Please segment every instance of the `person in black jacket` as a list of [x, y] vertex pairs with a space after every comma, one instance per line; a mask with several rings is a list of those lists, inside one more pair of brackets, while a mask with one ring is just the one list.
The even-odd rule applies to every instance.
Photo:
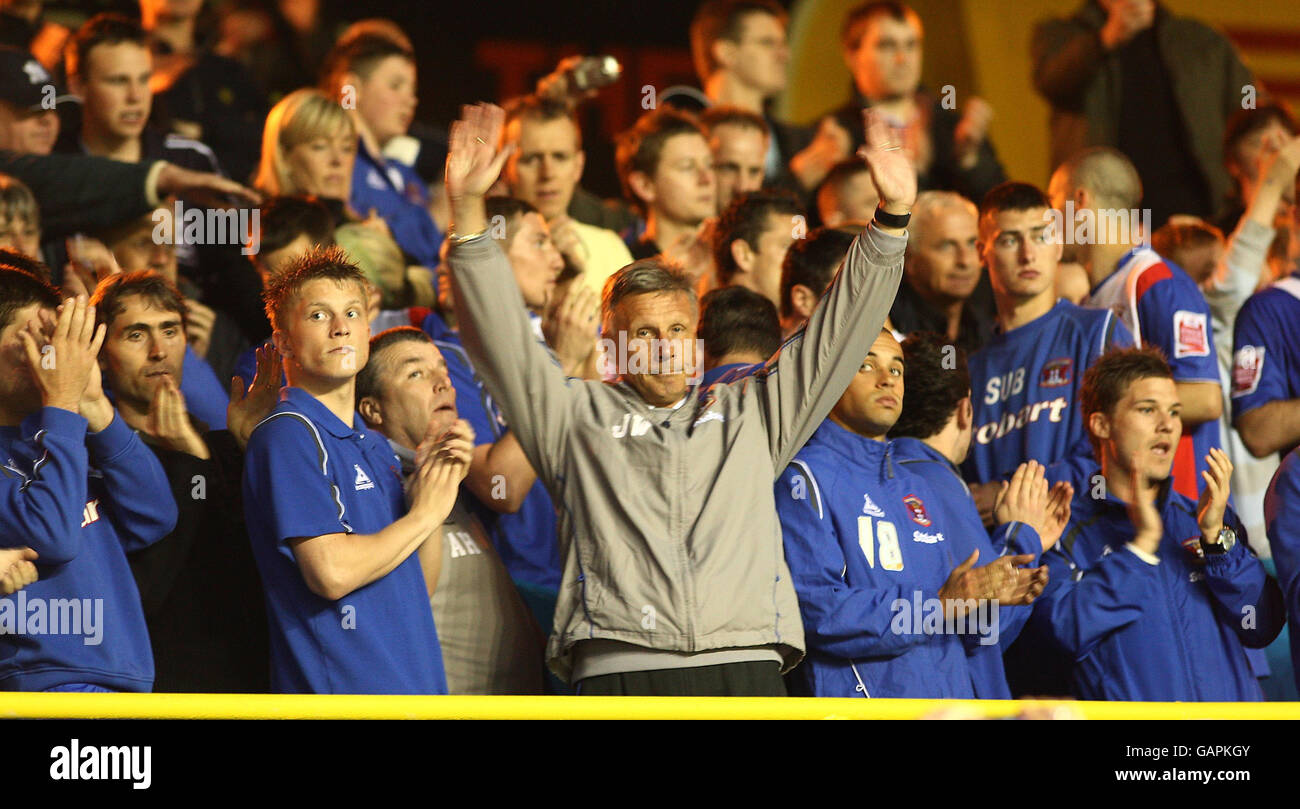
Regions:
[[845, 59], [854, 77], [855, 97], [831, 113], [850, 134], [854, 148], [863, 143], [862, 108], [871, 107], [887, 117], [918, 172], [919, 190], [953, 190], [978, 203], [987, 191], [1007, 178], [986, 134], [992, 111], [984, 100], [969, 95], [962, 102], [963, 112], [958, 114], [955, 90], [950, 85], [938, 96], [920, 86], [923, 28], [918, 14], [902, 2], [880, 0], [861, 4], [849, 12], [841, 32]]
[[133, 164], [84, 155], [31, 155], [0, 149], [0, 172], [18, 178], [31, 189], [41, 207], [42, 235], [47, 240], [59, 239], [79, 231], [97, 230], [122, 223], [151, 211], [167, 196], [181, 196], [217, 206], [227, 206], [233, 201], [256, 203], [261, 198], [254, 192], [217, 174], [192, 171], [164, 161]]
[[112, 390], [121, 418], [138, 433], [162, 463], [180, 514], [174, 530], [158, 542], [127, 557], [141, 597], [155, 662], [155, 692], [269, 692], [269, 657], [266, 620], [260, 582], [243, 522], [240, 502], [243, 447], [252, 426], [273, 407], [279, 380], [278, 361], [267, 348], [260, 351], [258, 377], [246, 397], [242, 380], [236, 380], [228, 413], [231, 430], [210, 431], [187, 413], [180, 388], [185, 342], [185, 304], [179, 292], [159, 272], [137, 271], [111, 276], [100, 283], [94, 295], [97, 318], [108, 327], [100, 360], [106, 385]]

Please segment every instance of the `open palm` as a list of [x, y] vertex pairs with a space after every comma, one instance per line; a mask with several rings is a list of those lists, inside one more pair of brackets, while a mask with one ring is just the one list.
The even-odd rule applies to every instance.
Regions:
[[498, 148], [504, 124], [504, 112], [500, 107], [490, 104], [478, 104], [463, 107], [461, 119], [453, 123], [450, 134], [450, 141], [445, 174], [446, 190], [452, 199], [483, 197], [498, 178], [506, 159], [513, 150], [513, 145], [503, 149]]
[[917, 180], [916, 171], [901, 144], [895, 142], [889, 126], [877, 112], [869, 108], [863, 111], [866, 134], [866, 143], [858, 149], [858, 154], [867, 164], [883, 208], [890, 213], [903, 214], [909, 211], [917, 196]]

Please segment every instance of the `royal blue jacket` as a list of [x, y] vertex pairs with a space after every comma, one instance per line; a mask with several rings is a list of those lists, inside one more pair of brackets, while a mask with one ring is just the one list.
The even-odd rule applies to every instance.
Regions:
[[363, 139], [359, 138], [349, 200], [352, 209], [365, 218], [373, 209], [387, 224], [394, 239], [404, 252], [426, 267], [433, 268], [439, 264], [438, 255], [443, 236], [428, 210], [429, 190], [413, 168], [399, 161], [371, 154]]
[[826, 420], [774, 485], [777, 509], [782, 525], [785, 551], [805, 628], [807, 658], [790, 674], [792, 691], [815, 696], [854, 697], [969, 698], [974, 695], [961, 636], [942, 630], [927, 632], [923, 616], [957, 562], [942, 519], [944, 507], [919, 477], [907, 474], [897, 465], [889, 443], [868, 439]]
[[[977, 549], [980, 554], [975, 566], [985, 566], [1001, 555], [1032, 555], [1034, 559], [1029, 566], [1037, 566], [1042, 545], [1037, 531], [1029, 525], [1018, 522], [1003, 523], [995, 527], [991, 537], [986, 530], [974, 501], [957, 468], [941, 453], [915, 438], [901, 438], [893, 440], [893, 453], [903, 470], [922, 477], [939, 498], [945, 520], [951, 519], [953, 527], [947, 533], [954, 558], [962, 561]], [[1016, 640], [1032, 612], [1032, 606], [998, 606], [998, 642], [994, 644], [967, 643], [967, 661], [976, 698], [984, 699], [1011, 699], [1002, 657], [1003, 652]]]
[[1292, 450], [1285, 458], [1272, 480], [1264, 501], [1266, 528], [1273, 558], [1277, 571], [1287, 610], [1293, 623], [1289, 637], [1294, 678], [1300, 688], [1300, 633], [1294, 624], [1300, 617], [1300, 450]]
[[4, 546], [29, 546], [38, 553], [38, 580], [16, 594], [0, 599], [0, 689], [34, 691], [79, 682], [119, 691], [150, 691], [154, 677], [152, 651], [138, 592], [125, 553], [146, 547], [167, 535], [176, 525], [177, 509], [160, 462], [118, 415], [101, 433], [88, 433], [84, 417], [58, 408], [44, 408], [26, 418], [20, 427], [0, 427], [0, 534]]
[[1103, 500], [1078, 495], [1073, 502], [1071, 522], [1058, 546], [1046, 554], [1052, 581], [1039, 606], [1053, 639], [1074, 661], [1072, 676], [1075, 695], [1084, 699], [1162, 701], [1257, 701], [1263, 697], [1246, 655], [1246, 647], [1263, 648], [1278, 635], [1286, 618], [1279, 589], [1247, 546], [1244, 528], [1230, 508], [1224, 522], [1237, 533], [1238, 543], [1226, 554], [1205, 556], [1201, 551], [1195, 503], [1165, 485], [1157, 501], [1165, 531], [1154, 564], [1128, 546], [1135, 534], [1124, 504], [1108, 492]]

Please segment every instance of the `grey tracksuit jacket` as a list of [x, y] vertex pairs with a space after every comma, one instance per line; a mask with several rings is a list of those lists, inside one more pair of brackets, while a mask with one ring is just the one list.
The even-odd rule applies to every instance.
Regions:
[[854, 243], [833, 284], [810, 319], [754, 377], [692, 393], [686, 403], [668, 415], [657, 414], [626, 384], [567, 379], [532, 331], [506, 255], [486, 235], [450, 248], [456, 314], [465, 349], [557, 507], [563, 575], [547, 656], [549, 665], [561, 678], [570, 678], [573, 645], [585, 639], [610, 639], [653, 649], [691, 652], [772, 645], [781, 654], [787, 671], [803, 657], [804, 639], [796, 596], [784, 558], [773, 493], [773, 482], [825, 418], [859, 368], [888, 313], [901, 279], [905, 238], [882, 233], [871, 226]]

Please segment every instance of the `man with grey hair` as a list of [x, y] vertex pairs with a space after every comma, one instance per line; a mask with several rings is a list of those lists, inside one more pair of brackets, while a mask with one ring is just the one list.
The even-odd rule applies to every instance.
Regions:
[[471, 106], [453, 127], [445, 177], [453, 214], [448, 257], [464, 346], [557, 505], [564, 571], [548, 653], [548, 664], [583, 694], [672, 695], [784, 695], [782, 675], [802, 659], [804, 644], [797, 600], [783, 554], [772, 484], [844, 391], [881, 327], [901, 276], [905, 229], [916, 191], [915, 173], [882, 121], [871, 119], [869, 144], [862, 151], [883, 200], [875, 222], [855, 241], [838, 276], [805, 327], [755, 377], [699, 392], [690, 383], [696, 362], [697, 303], [691, 285], [664, 264], [633, 264], [612, 278], [605, 287], [606, 340], [616, 345], [617, 382], [567, 380], [534, 338], [517, 294], [509, 292], [510, 264], [490, 237], [483, 199], [509, 154], [496, 148], [504, 113], [492, 105]]
[[959, 194], [949, 191], [924, 191], [918, 195], [908, 236], [904, 278], [890, 312], [890, 320], [896, 330], [904, 334], [923, 330], [945, 336], [969, 354], [977, 350], [989, 339], [996, 321], [996, 310], [987, 276], [982, 270], [976, 243], [978, 235], [978, 216], [975, 204]]
[[1150, 212], [1137, 207], [1143, 200], [1143, 185], [1131, 161], [1115, 148], [1095, 147], [1078, 152], [1054, 171], [1049, 184], [1056, 234], [1088, 272], [1093, 289], [1084, 306], [1111, 309], [1132, 333], [1139, 346], [1159, 346], [1171, 365], [1182, 410], [1183, 439], [1177, 449], [1173, 471], [1174, 489], [1195, 500], [1210, 449], [1222, 447], [1219, 423], [1223, 405], [1209, 306], [1197, 285], [1183, 269], [1159, 256], [1149, 245]]

